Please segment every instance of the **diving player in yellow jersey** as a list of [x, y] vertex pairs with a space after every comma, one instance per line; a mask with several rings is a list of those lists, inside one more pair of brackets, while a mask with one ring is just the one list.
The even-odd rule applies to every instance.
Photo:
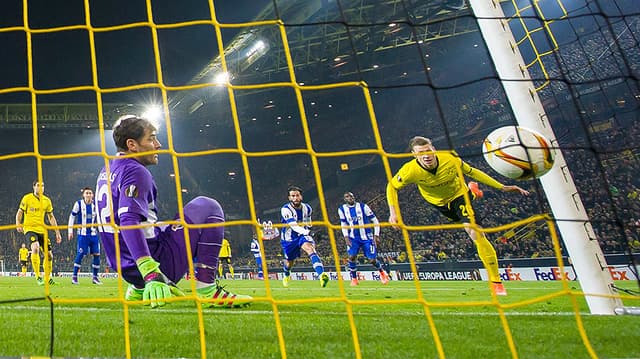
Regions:
[[[45, 248], [44, 266], [45, 280], [49, 281], [49, 284], [56, 284], [50, 276], [52, 271], [53, 254], [51, 250], [51, 245], [44, 222], [45, 216], [46, 215], [51, 226], [57, 227], [58, 225], [55, 217], [53, 213], [53, 207], [50, 199], [44, 193], [44, 183], [34, 181], [32, 193], [24, 195], [20, 203], [16, 214], [15, 221], [17, 232], [25, 234], [26, 239], [30, 241], [31, 255], [31, 261], [38, 285], [44, 284], [40, 274], [40, 257], [39, 253], [41, 248]], [[56, 243], [61, 243], [62, 238], [59, 229], [55, 227]]]
[[[489, 186], [505, 192], [517, 192], [526, 196], [530, 193], [516, 185], [504, 185], [480, 170], [472, 167], [456, 156], [448, 153], [437, 153], [430, 139], [418, 135], [410, 140], [409, 146], [415, 159], [404, 164], [388, 184], [386, 190], [390, 216], [388, 221], [397, 228], [399, 208], [397, 191], [410, 184], [416, 184], [423, 198], [454, 222], [469, 223], [474, 210], [465, 203], [464, 194], [470, 191], [464, 180], [459, 175], [459, 168], [463, 174]], [[479, 256], [488, 272], [494, 294], [499, 295], [506, 295], [506, 291], [501, 282], [498, 270], [498, 262], [495, 249], [483, 234], [466, 225], [465, 230], [476, 245]], [[472, 191], [472, 198], [482, 196], [480, 192]]]

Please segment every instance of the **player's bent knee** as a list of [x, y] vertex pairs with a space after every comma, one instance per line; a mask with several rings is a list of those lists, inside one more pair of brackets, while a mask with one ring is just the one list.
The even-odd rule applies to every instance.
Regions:
[[216, 199], [204, 196], [199, 196], [188, 202], [184, 207], [185, 215], [189, 219], [191, 223], [215, 223], [224, 222], [224, 213], [222, 207]]

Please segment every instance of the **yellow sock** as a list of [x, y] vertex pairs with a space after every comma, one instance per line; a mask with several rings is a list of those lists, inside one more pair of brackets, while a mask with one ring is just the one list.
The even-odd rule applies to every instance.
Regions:
[[489, 276], [489, 280], [493, 282], [501, 282], [498, 265], [497, 255], [494, 248], [484, 235], [478, 232], [478, 238], [475, 242], [477, 248], [478, 254], [485, 267], [487, 271]]
[[234, 275], [234, 269], [232, 265], [230, 264], [228, 265], [229, 269], [230, 272], [233, 278]]
[[27, 267], [26, 266], [22, 266], [21, 271], [22, 275], [25, 276], [27, 271]]
[[47, 255], [44, 260], [44, 264], [43, 264], [45, 280], [49, 280], [50, 277], [52, 272], [52, 259], [51, 261]]
[[219, 263], [218, 268], [218, 273], [219, 275], [217, 276], [222, 277], [223, 272], [223, 268], [222, 263]]
[[40, 278], [40, 258], [39, 253], [32, 253], [31, 258], [31, 262], [35, 276], [37, 277], [35, 278]]

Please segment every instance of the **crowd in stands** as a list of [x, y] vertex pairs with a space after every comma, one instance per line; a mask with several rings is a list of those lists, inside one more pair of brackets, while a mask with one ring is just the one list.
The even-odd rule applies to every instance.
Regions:
[[[612, 35], [605, 29], [582, 35], [581, 41], [563, 43], [559, 53], [560, 67], [547, 66], [549, 77], [560, 81], [553, 81], [539, 93], [544, 103], [551, 103], [558, 107], [547, 109], [577, 189], [593, 226], [595, 236], [605, 254], [640, 252], [640, 149], [636, 143], [640, 135], [638, 79], [640, 75], [639, 29], [615, 22]], [[500, 122], [510, 115], [501, 91], [496, 92], [495, 81], [467, 96], [440, 97], [442, 109], [458, 132], [454, 144], [443, 138], [436, 140], [436, 148], [446, 150], [451, 143], [461, 156], [471, 164], [504, 181], [489, 168], [480, 155], [482, 137], [486, 131], [477, 130], [485, 122]], [[461, 229], [429, 229], [411, 230], [406, 240], [398, 230], [383, 225], [379, 253], [388, 262], [406, 262], [409, 245], [416, 261], [451, 261], [477, 259], [474, 245]], [[309, 155], [273, 156], [250, 159], [255, 208], [262, 211], [277, 208], [286, 200], [282, 169], [295, 174], [295, 184], [304, 186], [306, 201], [317, 198], [313, 167]], [[518, 184], [533, 192], [529, 198], [485, 188], [485, 197], [474, 204], [476, 219], [486, 228], [501, 226], [539, 214], [551, 213], [539, 182], [530, 181]], [[0, 212], [0, 256], [11, 270], [17, 263], [18, 249], [25, 239], [12, 228], [18, 203], [22, 195], [30, 191], [35, 166], [19, 166], [9, 159], [0, 162], [4, 177], [0, 197], [3, 208]], [[228, 215], [235, 218], [249, 218], [244, 174], [212, 179], [211, 166], [201, 165], [200, 159], [180, 171], [190, 190], [184, 194], [189, 198], [198, 194], [211, 195], [219, 199]], [[52, 200], [59, 225], [65, 225], [73, 202], [78, 199], [81, 187], [93, 187], [99, 164], [95, 168], [70, 161], [44, 161], [46, 193]], [[323, 122], [310, 115], [310, 135], [315, 139], [314, 148], [321, 152], [353, 149], [376, 148], [375, 137], [365, 110], [364, 121]], [[374, 165], [358, 180], [345, 185], [334, 178], [331, 185], [323, 185], [330, 224], [339, 224], [336, 211], [344, 191], [352, 191], [358, 200], [368, 203], [382, 223], [388, 219], [388, 211], [385, 197], [386, 175]], [[554, 256], [553, 243], [545, 223], [537, 222], [535, 226], [514, 228], [488, 234], [500, 258], [529, 258]], [[388, 108], [377, 104], [378, 117], [380, 134], [393, 132], [393, 141], [383, 137], [384, 150], [395, 153], [406, 152], [406, 142], [412, 135], [428, 135], [410, 121], [414, 107]], [[399, 193], [403, 222], [411, 226], [431, 226], [445, 223], [441, 215], [423, 202], [416, 188]], [[268, 150], [260, 144], [269, 143], [277, 149], [306, 148], [304, 138], [290, 136], [300, 121], [294, 119], [271, 124], [275, 129], [245, 151]], [[568, 73], [579, 73], [600, 81], [597, 95], [605, 100], [587, 102], [586, 94], [574, 101], [566, 80], [581, 82], [590, 78], [561, 78]], [[179, 150], [235, 147], [235, 138], [214, 137], [215, 130], [190, 139], [189, 145]], [[62, 244], [54, 246], [56, 270], [72, 270], [76, 243], [63, 236]], [[235, 265], [254, 267], [248, 244], [251, 238], [231, 238]], [[321, 231], [315, 241], [325, 263], [335, 264], [328, 231]], [[280, 247], [276, 240], [264, 243], [268, 265], [280, 268]], [[585, 117], [561, 121], [563, 102], [572, 107], [586, 105]], [[175, 196], [163, 196], [160, 218], [172, 218], [177, 209]], [[350, 164], [361, 167], [380, 162], [380, 155], [368, 155]], [[162, 193], [175, 194], [174, 181], [167, 178], [157, 180]], [[635, 78], [635, 88], [627, 85], [607, 87], [606, 80]], [[335, 230], [334, 237], [341, 262], [346, 257], [342, 234]], [[598, 128], [583, 122], [585, 118], [595, 122], [607, 120], [611, 125]], [[320, 116], [339, 116], [340, 105], [331, 110], [322, 112]], [[323, 221], [316, 199], [314, 221]], [[266, 129], [256, 125], [255, 129], [246, 129], [245, 136]], [[279, 224], [279, 213], [271, 212], [269, 220]], [[531, 68], [534, 79], [543, 76], [535, 66]], [[329, 138], [320, 138], [327, 130], [334, 134]], [[407, 123], [401, 127], [398, 118], [406, 118]], [[324, 169], [323, 175], [340, 176]], [[581, 126], [588, 130], [584, 133], [574, 131]], [[160, 170], [171, 172], [170, 163]], [[211, 185], [224, 188], [212, 192]]]
[[[636, 175], [640, 170], [640, 153], [636, 148], [619, 152], [593, 154], [591, 150], [570, 150], [563, 153], [574, 176], [575, 183], [592, 223], [596, 237], [605, 253], [622, 253], [640, 250], [639, 226], [640, 214], [640, 178]], [[409, 243], [416, 261], [470, 260], [476, 257], [474, 245], [460, 229], [410, 230], [407, 244], [401, 232], [383, 225], [379, 252], [391, 262], [407, 261], [407, 245]], [[504, 225], [536, 214], [549, 213], [542, 189], [535, 181], [520, 183], [533, 193], [530, 197], [516, 196], [485, 188], [485, 197], [474, 204], [477, 220], [486, 228]], [[373, 172], [347, 187], [339, 185], [323, 189], [331, 224], [338, 224], [336, 209], [341, 202], [342, 193], [347, 190], [356, 194], [358, 200], [368, 203], [382, 222], [388, 219], [388, 211], [385, 197], [386, 175], [377, 173], [374, 166]], [[541, 223], [536, 228], [515, 236], [504, 235], [508, 230], [489, 234], [490, 241], [495, 244], [500, 258], [529, 258], [553, 256], [553, 244], [545, 224]], [[58, 223], [65, 225], [72, 203], [79, 198], [79, 189], [94, 182], [94, 173], [80, 168], [70, 171], [53, 166], [47, 170], [64, 175], [46, 177], [47, 192], [53, 202]], [[443, 223], [443, 216], [424, 203], [416, 189], [400, 192], [400, 200], [404, 222], [411, 226], [431, 226]], [[31, 189], [31, 180], [26, 171], [9, 173], [6, 180], [17, 185], [5, 188], [0, 192], [5, 208], [0, 214], [0, 223], [5, 226], [13, 225], [18, 202], [22, 195]], [[17, 251], [24, 238], [11, 228], [1, 231], [0, 254], [8, 265], [17, 262]], [[65, 240], [59, 245], [53, 245], [57, 270], [72, 270], [76, 242]], [[481, 157], [476, 155], [481, 139], [471, 139], [467, 145], [456, 150], [473, 165], [503, 180], [491, 170]], [[248, 247], [248, 238], [241, 238], [234, 247], [234, 259], [237, 265], [254, 266]], [[325, 263], [334, 263], [328, 231], [320, 231], [317, 238], [318, 250], [324, 257]], [[268, 264], [279, 268], [279, 245], [277, 241], [265, 242]], [[640, 123], [635, 122], [625, 130], [624, 138], [640, 138]], [[177, 205], [167, 200], [160, 212], [170, 219]], [[337, 230], [334, 237], [338, 252], [344, 256], [344, 243], [341, 235]], [[235, 207], [241, 207], [245, 200], [236, 199], [235, 206], [229, 206], [228, 214], [241, 217], [247, 214], [237, 214]], [[282, 204], [286, 199], [283, 193], [270, 193], [272, 203]], [[168, 194], [174, 192], [170, 181], [164, 182], [159, 183]], [[314, 221], [322, 221], [321, 212], [316, 202]], [[268, 218], [276, 223], [280, 220], [277, 213]], [[610, 130], [612, 139], [617, 136], [615, 128]], [[306, 193], [306, 199], [315, 197], [312, 193]]]

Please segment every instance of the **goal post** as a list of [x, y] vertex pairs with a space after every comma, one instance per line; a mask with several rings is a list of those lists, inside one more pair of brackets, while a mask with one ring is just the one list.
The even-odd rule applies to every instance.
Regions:
[[[547, 197], [563, 241], [567, 250], [591, 313], [608, 315], [613, 314], [616, 307], [623, 306], [621, 301], [613, 289], [613, 283], [607, 264], [562, 153], [556, 150], [555, 164], [551, 171], [539, 179]], [[556, 148], [557, 141], [535, 88], [500, 4], [494, 0], [470, 0], [469, 2], [477, 19], [480, 30], [508, 99], [516, 120], [518, 124], [538, 131], [547, 137]]]

